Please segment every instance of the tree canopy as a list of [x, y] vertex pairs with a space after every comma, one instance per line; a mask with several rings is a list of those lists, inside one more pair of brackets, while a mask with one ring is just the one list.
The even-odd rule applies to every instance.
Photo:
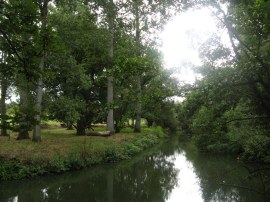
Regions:
[[[162, 66], [162, 57], [154, 43], [146, 43], [150, 34], [138, 37], [135, 33], [141, 32], [150, 33], [154, 24], [162, 25], [153, 19], [153, 15], [158, 12], [165, 15], [165, 9], [177, 4], [173, 1], [145, 1], [138, 1], [140, 16], [136, 19], [134, 1], [64, 1], [42, 0], [21, 2], [17, 0], [13, 1], [6, 1], [1, 1], [0, 33], [1, 71], [1, 128], [5, 130], [1, 135], [7, 135], [7, 128], [19, 133], [18, 139], [30, 138], [29, 131], [34, 128], [33, 141], [41, 141], [40, 132], [40, 124], [43, 119], [55, 119], [77, 129], [77, 135], [84, 135], [87, 128], [96, 123], [104, 123], [108, 122], [107, 129], [117, 132], [135, 118], [136, 112], [136, 106], [140, 105], [140, 115], [148, 121], [149, 127], [154, 123], [161, 123], [156, 116], [166, 107], [173, 108], [169, 98], [175, 95], [177, 83]], [[17, 94], [19, 98], [18, 103], [6, 104], [7, 92], [10, 85], [12, 90], [11, 95]], [[7, 116], [6, 109], [7, 105], [15, 109]], [[140, 77], [140, 97], [138, 100], [138, 79]], [[146, 24], [136, 28], [135, 24], [139, 22]], [[152, 18], [150, 24], [145, 21]]]
[[269, 27], [270, 5], [270, 1], [261, 1], [255, 0], [253, 1], [200, 1], [203, 5], [208, 7], [219, 22], [221, 27], [225, 28], [228, 32], [231, 45], [226, 47], [219, 43], [219, 38], [214, 38], [202, 47], [201, 54], [203, 61], [203, 65], [196, 70], [204, 77], [195, 83], [192, 89], [188, 94], [179, 111], [179, 119], [183, 128], [189, 133], [193, 135], [199, 148], [208, 151], [234, 153], [242, 156], [246, 160], [252, 161], [269, 162], [270, 156], [269, 150], [270, 146], [269, 127], [270, 116], [269, 111], [269, 69], [269, 49], [270, 45], [269, 41], [270, 31]]

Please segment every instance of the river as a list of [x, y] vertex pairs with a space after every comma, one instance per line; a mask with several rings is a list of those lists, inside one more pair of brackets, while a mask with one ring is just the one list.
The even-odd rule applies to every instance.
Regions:
[[265, 192], [268, 180], [267, 173], [257, 172], [251, 174], [251, 170], [258, 167], [243, 165], [236, 157], [200, 153], [187, 141], [182, 137], [176, 136], [159, 145], [150, 149], [130, 160], [115, 164], [105, 165], [79, 171], [75, 171], [60, 175], [51, 175], [28, 180], [5, 182], [0, 182], [0, 202], [54, 202], [58, 201], [73, 202], [167, 202], [177, 202], [226, 201], [230, 202], [237, 201], [251, 202], [270, 201], [270, 194]]

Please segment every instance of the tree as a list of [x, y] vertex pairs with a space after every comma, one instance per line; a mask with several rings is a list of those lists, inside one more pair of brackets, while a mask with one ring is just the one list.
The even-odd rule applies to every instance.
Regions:
[[7, 47], [6, 47], [3, 42], [2, 47], [3, 49], [0, 54], [1, 61], [0, 64], [0, 76], [1, 96], [1, 102], [0, 106], [1, 112], [1, 133], [0, 135], [5, 136], [9, 136], [8, 132], [7, 131], [8, 129], [12, 129], [10, 125], [10, 124], [12, 117], [10, 117], [7, 113], [7, 105], [6, 101], [10, 94], [9, 90], [10, 91], [14, 82], [14, 75], [16, 71], [15, 70], [13, 66], [12, 56], [11, 56], [6, 53], [5, 52]]
[[[55, 1], [49, 6], [50, 0], [28, 1], [23, 2], [17, 0], [13, 1], [4, 1], [1, 5], [0, 27], [1, 41], [4, 45], [1, 49], [8, 57], [8, 67], [13, 66], [11, 80], [20, 97], [19, 109], [14, 118], [14, 122], [17, 127], [18, 139], [29, 138], [29, 131], [34, 127], [32, 140], [37, 142], [41, 141], [40, 130], [41, 115], [46, 115], [74, 125], [77, 129], [77, 135], [84, 135], [89, 125], [98, 122], [104, 122], [107, 115], [107, 130], [114, 131], [114, 111], [116, 111], [116, 127], [120, 128], [120, 123], [129, 118], [134, 119], [134, 113], [137, 118], [135, 131], [140, 132], [140, 121], [142, 113], [146, 112], [150, 102], [146, 103], [144, 92], [149, 92], [149, 100], [151, 95], [156, 96], [157, 85], [164, 81], [156, 82], [153, 81], [162, 74], [160, 56], [154, 54], [153, 43], [147, 43], [150, 34], [158, 24], [169, 16], [167, 12], [176, 1], [127, 1], [123, 2], [110, 0], [102, 1]], [[168, 94], [157, 98], [158, 102], [164, 103]], [[153, 15], [166, 16], [155, 21]], [[122, 57], [126, 67], [118, 63]], [[2, 89], [3, 99], [6, 92]], [[125, 84], [127, 77], [131, 81]], [[5, 82], [0, 87], [6, 87]], [[124, 68], [121, 71], [118, 67]]]
[[197, 82], [183, 104], [182, 104], [179, 117], [183, 116], [182, 121], [186, 123], [182, 125], [192, 133], [200, 149], [208, 151], [235, 153], [248, 160], [264, 162], [268, 162], [269, 154], [266, 150], [269, 140], [269, 111], [268, 106], [270, 101], [269, 92], [269, 57], [265, 55], [269, 53], [269, 7], [270, 5], [268, 1], [233, 1], [227, 4], [227, 12], [223, 11], [221, 1], [200, 1], [204, 6], [208, 6], [209, 8], [217, 18], [223, 28], [227, 29], [230, 37], [231, 47], [226, 47], [218, 42], [217, 38], [212, 38], [207, 45], [203, 47], [201, 55], [205, 64], [197, 70], [204, 76], [202, 80]]
[[147, 120], [148, 127], [150, 127], [154, 124], [158, 125], [164, 128], [167, 128], [172, 130], [176, 130], [178, 123], [176, 118], [175, 105], [173, 100], [173, 96], [179, 95], [178, 88], [177, 80], [174, 78], [172, 78], [169, 72], [160, 68], [155, 71], [153, 71], [143, 78], [143, 95], [142, 99], [143, 109], [142, 113], [143, 117]]
[[12, 61], [15, 69], [14, 84], [18, 89], [20, 97], [20, 112], [17, 117], [17, 120], [20, 122], [18, 139], [22, 139], [29, 138], [28, 129], [29, 131], [32, 119], [32, 111], [30, 101], [31, 96], [30, 89], [31, 83], [34, 79], [36, 73], [36, 69], [34, 68], [38, 50], [36, 49], [37, 23], [37, 3], [30, 1], [21, 2], [16, 0], [11, 2], [5, 1], [1, 4], [2, 8], [1, 13], [1, 23], [2, 25], [0, 30], [1, 36], [5, 42], [8, 47], [5, 52], [11, 56], [9, 61]]
[[[133, 16], [132, 21], [133, 19], [133, 31], [135, 34], [136, 48], [135, 52], [137, 57], [143, 57], [144, 54], [143, 49], [141, 49], [143, 43], [147, 43], [153, 45], [154, 45], [153, 41], [150, 36], [151, 34], [154, 39], [154, 32], [162, 27], [172, 14], [180, 9], [182, 5], [182, 1], [166, 1], [168, 0], [160, 1], [149, 1], [135, 0], [133, 1], [127, 1], [127, 3], [130, 8], [130, 12]], [[141, 132], [141, 124], [142, 102], [141, 98], [142, 96], [142, 83], [140, 73], [141, 75], [140, 68], [142, 67], [137, 67], [138, 69], [136, 80], [137, 85], [136, 86], [136, 94], [137, 98], [136, 107], [136, 120], [134, 130], [136, 132]]]
[[[41, 57], [39, 65], [39, 68], [40, 74], [43, 74], [44, 66], [45, 64], [48, 39], [47, 21], [48, 11], [48, 4], [50, 0], [42, 0], [39, 2], [40, 16], [41, 26], [40, 30], [41, 46]], [[40, 127], [42, 102], [43, 88], [43, 80], [41, 75], [38, 79], [37, 85], [36, 100], [35, 112], [36, 112], [35, 118], [36, 124], [35, 122], [32, 140], [36, 142], [40, 142], [41, 140]]]
[[[108, 33], [107, 29], [97, 27], [95, 15], [90, 12], [87, 6], [79, 2], [78, 2], [71, 6], [67, 5], [60, 6], [60, 9], [55, 10], [51, 16], [53, 21], [60, 47], [59, 53], [50, 56], [50, 60], [54, 61], [54, 72], [57, 72], [54, 79], [48, 80], [50, 88], [50, 94], [52, 97], [52, 105], [59, 109], [63, 105], [71, 102], [75, 102], [67, 107], [63, 107], [65, 110], [60, 110], [61, 113], [53, 112], [56, 118], [66, 121], [69, 116], [68, 120], [77, 122], [76, 128], [77, 130], [77, 135], [84, 135], [88, 126], [98, 120], [103, 122], [104, 118], [100, 120], [100, 117], [106, 115], [103, 111], [106, 96], [105, 73], [105, 69], [108, 63], [108, 48], [107, 41], [108, 37]], [[73, 115], [69, 117], [70, 112], [75, 112]], [[51, 107], [52, 112], [55, 107]], [[66, 115], [63, 117], [63, 111]], [[59, 104], [60, 106], [54, 106]]]
[[1, 112], [1, 136], [8, 136], [7, 130], [6, 113], [6, 100], [8, 85], [8, 79], [7, 77], [8, 73], [6, 72], [7, 68], [6, 67], [7, 63], [6, 58], [7, 60], [7, 57], [3, 51], [2, 51], [0, 56], [1, 60], [1, 64], [0, 62], [1, 68], [1, 74], [0, 72], [1, 78], [0, 82], [1, 88], [1, 102], [0, 106]]
[[[141, 100], [142, 93], [141, 86], [141, 81], [140, 72], [137, 72], [136, 75], [136, 84], [137, 88], [136, 93], [137, 97], [136, 108], [136, 119], [135, 123], [134, 132], [141, 132], [141, 109], [142, 111]], [[137, 49], [136, 54], [137, 57], [140, 57], [140, 49], [139, 49], [141, 41], [140, 34], [140, 25], [139, 6], [139, 2], [140, 1], [136, 0], [134, 2], [135, 21], [135, 30], [136, 34], [135, 38], [136, 44]]]
[[[109, 0], [109, 3], [106, 10], [109, 32], [109, 66], [108, 70], [110, 70], [112, 68], [114, 59], [114, 21], [116, 16], [115, 12], [115, 6], [113, 0]], [[107, 82], [107, 105], [108, 109], [107, 122], [107, 130], [113, 132], [114, 132], [114, 125], [113, 106], [113, 77], [110, 75], [108, 75]]]

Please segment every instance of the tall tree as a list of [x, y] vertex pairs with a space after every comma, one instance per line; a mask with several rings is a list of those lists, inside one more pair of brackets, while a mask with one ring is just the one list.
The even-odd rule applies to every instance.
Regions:
[[0, 73], [1, 77], [0, 81], [1, 89], [1, 99], [0, 103], [1, 115], [1, 136], [6, 136], [8, 135], [7, 130], [6, 113], [6, 98], [8, 85], [7, 72], [2, 70], [6, 70], [6, 68], [5, 68], [7, 64], [6, 58], [6, 54], [2, 51], [0, 53], [1, 62], [0, 63], [1, 72]]
[[2, 49], [0, 53], [0, 76], [1, 96], [0, 106], [1, 120], [0, 126], [1, 128], [1, 133], [0, 135], [4, 136], [8, 136], [8, 135], [7, 129], [11, 129], [10, 128], [9, 120], [10, 118], [7, 113], [7, 105], [6, 101], [12, 92], [9, 91], [13, 88], [11, 88], [14, 83], [14, 76], [16, 71], [14, 67], [14, 63], [12, 60], [12, 55], [8, 54], [8, 49], [7, 47], [3, 42], [1, 47]]
[[[128, 1], [131, 6], [131, 12], [133, 16], [134, 23], [134, 28], [136, 44], [136, 57], [142, 57], [144, 53], [141, 48], [142, 43], [147, 44], [154, 45], [153, 40], [155, 37], [155, 35], [158, 31], [171, 16], [182, 7], [182, 1], [169, 0], [157, 1], [153, 1], [151, 0], [147, 1], [137, 0], [132, 1]], [[142, 105], [141, 101], [142, 93], [142, 85], [140, 67], [138, 69], [136, 80], [137, 85], [136, 90], [137, 97], [136, 110], [136, 120], [134, 130], [136, 132], [141, 132], [141, 121]], [[144, 32], [144, 36], [142, 36], [142, 32]]]
[[[114, 59], [114, 30], [115, 12], [115, 5], [113, 0], [109, 0], [109, 3], [106, 10], [107, 14], [107, 18], [109, 31], [109, 43], [108, 41], [109, 47], [109, 66], [108, 70], [110, 70], [112, 68]], [[114, 128], [113, 101], [113, 95], [114, 97], [113, 90], [113, 77], [112, 75], [108, 75], [107, 82], [107, 105], [108, 109], [107, 122], [107, 130], [113, 132], [114, 132]]]
[[[103, 26], [97, 27], [97, 20], [90, 7], [80, 2], [73, 2], [73, 4], [62, 4], [58, 9], [54, 9], [51, 18], [53, 22], [57, 37], [59, 41], [58, 45], [61, 49], [59, 53], [50, 55], [51, 59], [55, 62], [54, 65], [55, 79], [52, 79], [52, 85], [49, 90], [52, 98], [51, 111], [55, 118], [65, 121], [69, 121], [73, 122], [77, 130], [77, 135], [85, 135], [87, 127], [98, 120], [103, 122], [106, 113], [104, 110], [106, 103], [106, 81], [105, 70], [108, 66], [108, 30]], [[53, 109], [60, 109], [56, 111]]]
[[40, 30], [41, 48], [41, 57], [39, 67], [40, 75], [38, 79], [37, 86], [36, 97], [35, 114], [36, 112], [35, 118], [35, 122], [32, 140], [36, 142], [40, 142], [41, 140], [40, 128], [41, 116], [42, 101], [43, 89], [43, 81], [42, 76], [44, 68], [46, 57], [46, 51], [48, 40], [47, 22], [48, 12], [48, 4], [50, 0], [40, 0], [39, 3], [40, 16], [41, 26]]
[[32, 114], [31, 106], [29, 98], [31, 97], [30, 88], [32, 82], [36, 72], [35, 64], [35, 60], [37, 55], [36, 43], [37, 29], [38, 24], [37, 19], [37, 3], [29, 0], [23, 2], [16, 0], [12, 1], [2, 1], [1, 8], [1, 25], [0, 30], [1, 36], [4, 40], [8, 47], [7, 52], [11, 57], [14, 67], [16, 67], [16, 73], [14, 81], [15, 86], [17, 86], [20, 97], [20, 111], [17, 116], [19, 124], [19, 132], [18, 139], [29, 138], [28, 129], [29, 131], [30, 121]]
[[[134, 132], [141, 132], [141, 113], [142, 109], [141, 98], [142, 94], [141, 85], [141, 79], [140, 74], [141, 73], [137, 72], [136, 79], [137, 89], [136, 94], [137, 94], [136, 113], [136, 117], [135, 121]], [[134, 3], [135, 21], [135, 29], [136, 35], [135, 35], [137, 51], [136, 52], [136, 56], [139, 57], [141, 55], [139, 47], [140, 47], [141, 42], [140, 31], [141, 33], [140, 24], [140, 14], [139, 12], [140, 2], [139, 0], [135, 0]], [[139, 66], [138, 68], [140, 68]]]

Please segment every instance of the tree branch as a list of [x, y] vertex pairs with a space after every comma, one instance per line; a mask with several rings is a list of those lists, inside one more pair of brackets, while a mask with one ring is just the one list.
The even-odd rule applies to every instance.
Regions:
[[262, 195], [266, 194], [264, 189], [264, 191], [262, 191], [256, 190], [256, 189], [243, 186], [234, 184], [220, 183], [216, 183], [217, 185], [224, 186], [232, 187], [237, 188], [248, 190], [254, 192], [255, 192]]
[[226, 124], [237, 121], [244, 121], [258, 119], [267, 119], [270, 117], [266, 116], [259, 116], [255, 117], [251, 117], [239, 118], [230, 120], [224, 123]]
[[24, 62], [23, 58], [19, 55], [19, 54], [15, 47], [12, 43], [8, 36], [4, 31], [0, 29], [0, 33], [1, 33], [8, 44], [14, 53], [23, 64]]
[[252, 50], [252, 48], [250, 48], [248, 44], [245, 43], [237, 33], [233, 27], [232, 26], [228, 19], [227, 20], [226, 14], [222, 9], [216, 2], [215, 4], [215, 8], [217, 8], [219, 12], [223, 15], [223, 19], [220, 17], [213, 11], [208, 7], [211, 12], [216, 16], [218, 20], [223, 23], [228, 30], [230, 34], [231, 35], [236, 39], [237, 39], [240, 44], [252, 55], [254, 59], [258, 61], [261, 66], [267, 71], [268, 75], [269, 75], [268, 69], [267, 66], [261, 57]]

